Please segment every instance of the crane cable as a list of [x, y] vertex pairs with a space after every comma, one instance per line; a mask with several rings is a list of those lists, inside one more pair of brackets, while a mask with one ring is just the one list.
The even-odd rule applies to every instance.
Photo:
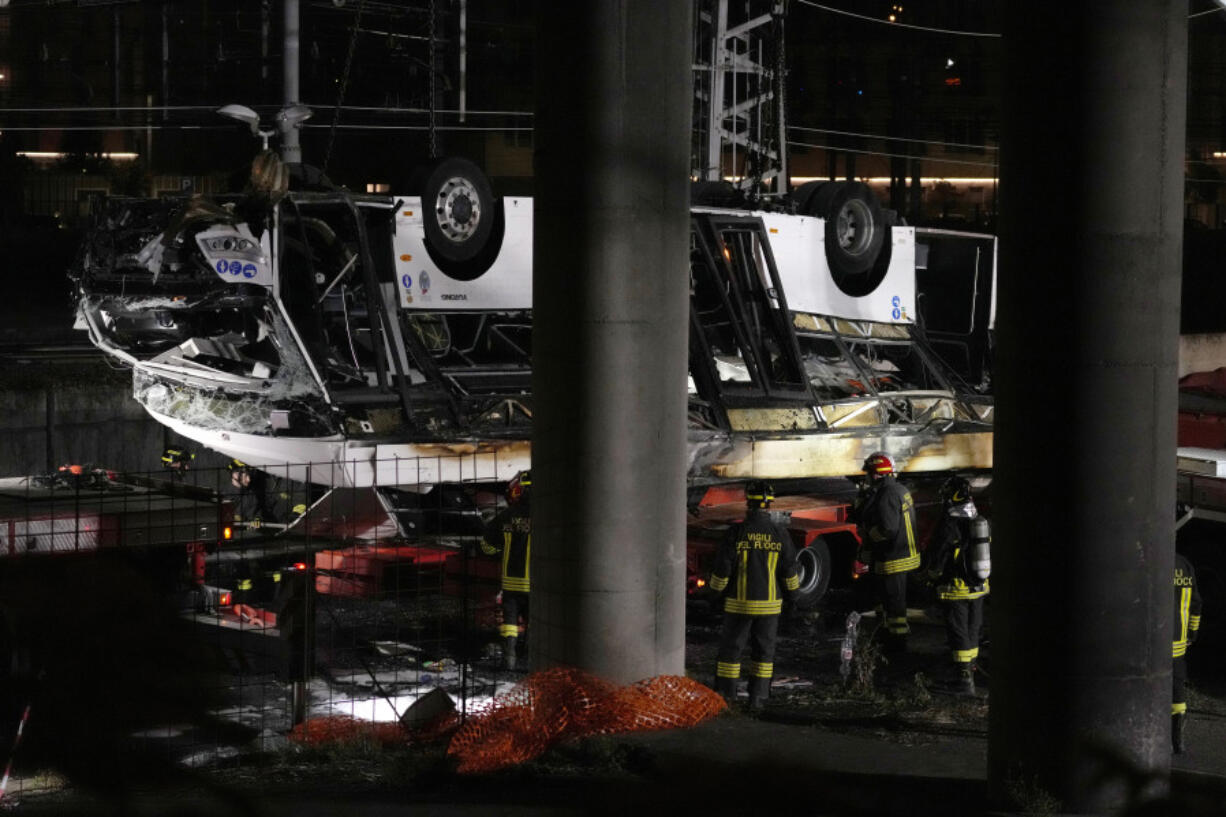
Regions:
[[348, 49], [336, 102], [333, 119], [330, 128], [328, 142], [321, 171], [326, 174], [329, 164], [340, 114], [350, 75], [353, 58], [355, 52], [358, 33], [365, 4], [365, 0], [359, 0], [352, 28]]

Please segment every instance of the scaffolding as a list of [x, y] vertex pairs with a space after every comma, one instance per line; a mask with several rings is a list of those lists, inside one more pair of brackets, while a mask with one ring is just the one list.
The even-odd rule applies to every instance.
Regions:
[[694, 38], [694, 113], [692, 155], [692, 177], [697, 181], [717, 182], [730, 180], [740, 189], [752, 195], [768, 194], [779, 195], [786, 192], [787, 169], [784, 106], [785, 69], [784, 24], [787, 13], [787, 0], [749, 0], [731, 5], [728, 0], [698, 0], [695, 5]]

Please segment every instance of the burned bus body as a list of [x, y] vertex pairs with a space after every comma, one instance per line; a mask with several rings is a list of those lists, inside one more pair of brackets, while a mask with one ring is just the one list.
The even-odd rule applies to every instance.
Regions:
[[[132, 369], [134, 396], [156, 420], [207, 447], [294, 479], [336, 486], [424, 486], [457, 481], [504, 482], [529, 463], [532, 408], [532, 200], [493, 196], [477, 168], [452, 158], [436, 162], [415, 195], [394, 197], [293, 189], [273, 197], [110, 199], [99, 213], [76, 266], [77, 320], [97, 347]], [[797, 479], [852, 476], [870, 451], [887, 450], [906, 473], [990, 469], [992, 405], [981, 378], [990, 320], [995, 241], [991, 236], [948, 233], [891, 223], [864, 185], [831, 182], [800, 188], [786, 205], [768, 209], [693, 206], [690, 233], [689, 479], [694, 486], [754, 478]], [[931, 311], [941, 325], [925, 332], [924, 316]]]

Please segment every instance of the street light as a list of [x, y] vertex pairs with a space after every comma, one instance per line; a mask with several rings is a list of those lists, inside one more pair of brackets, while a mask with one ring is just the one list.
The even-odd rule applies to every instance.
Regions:
[[278, 112], [275, 118], [277, 127], [270, 129], [260, 129], [259, 124], [259, 115], [249, 107], [237, 104], [229, 104], [216, 111], [222, 115], [243, 122], [248, 125], [253, 135], [262, 139], [262, 150], [269, 150], [269, 138], [280, 131], [283, 135], [288, 129], [299, 126], [304, 121], [312, 116], [313, 112], [308, 107], [296, 104], [282, 109]]
[[275, 118], [283, 133], [287, 128], [296, 127], [302, 122], [310, 118], [313, 114], [312, 110], [305, 106], [296, 104], [280, 110]]
[[269, 137], [277, 132], [273, 130], [260, 130], [259, 125], [259, 116], [255, 111], [245, 106], [236, 104], [229, 104], [216, 111], [222, 115], [246, 123], [254, 136], [262, 137], [262, 149], [267, 150], [269, 146]]

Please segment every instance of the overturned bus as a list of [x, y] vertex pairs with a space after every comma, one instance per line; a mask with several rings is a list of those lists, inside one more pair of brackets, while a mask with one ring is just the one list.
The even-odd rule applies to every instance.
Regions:
[[[134, 398], [160, 423], [208, 448], [298, 480], [328, 485], [421, 487], [455, 481], [504, 482], [530, 462], [533, 204], [531, 198], [495, 197], [476, 166], [450, 157], [423, 168], [413, 196], [361, 195], [334, 189], [279, 189], [245, 196], [106, 200], [74, 266], [78, 325], [98, 348], [132, 369]], [[689, 481], [696, 486], [754, 478], [801, 479], [855, 475], [868, 452], [884, 449], [908, 473], [990, 469], [992, 408], [985, 381], [996, 243], [993, 236], [922, 229], [899, 224], [864, 185], [848, 181], [804, 184], [779, 206], [708, 206], [696, 195], [690, 223]]]

